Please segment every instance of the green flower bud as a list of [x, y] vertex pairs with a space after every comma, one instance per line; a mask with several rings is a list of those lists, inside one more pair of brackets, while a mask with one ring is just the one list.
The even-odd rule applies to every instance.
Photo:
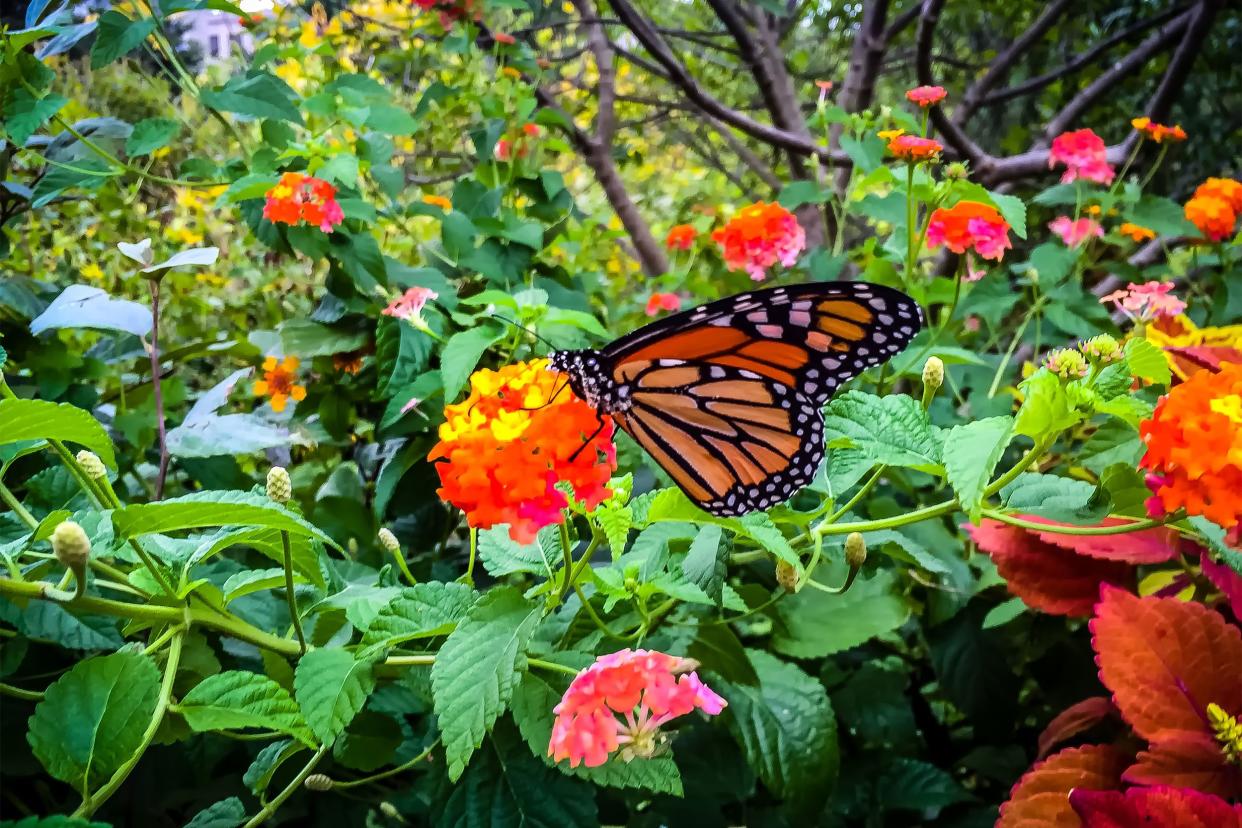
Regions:
[[287, 471], [283, 467], [275, 466], [268, 471], [266, 485], [267, 495], [272, 501], [282, 504], [286, 503], [290, 500], [292, 491], [291, 481]]
[[845, 556], [847, 564], [853, 569], [861, 568], [865, 562], [867, 557], [867, 552], [865, 540], [861, 534], [856, 531], [847, 535], [845, 542]]
[[386, 528], [381, 528], [378, 533], [378, 540], [381, 546], [387, 551], [394, 554], [398, 554], [401, 548], [398, 540], [392, 532]]
[[948, 180], [967, 180], [969, 177], [969, 169], [968, 165], [962, 162], [953, 162], [945, 166], [944, 171], [944, 177]]
[[74, 572], [76, 577], [81, 577], [87, 563], [91, 547], [89, 539], [80, 525], [75, 522], [66, 520], [60, 523], [53, 532], [51, 539], [54, 554], [58, 561], [67, 568]]
[[923, 389], [922, 400], [923, 408], [927, 409], [939, 388], [944, 384], [944, 364], [940, 358], [933, 356], [926, 360], [922, 374]]
[[305, 779], [303, 785], [309, 790], [320, 792], [324, 792], [329, 791], [333, 788], [334, 782], [330, 777], [324, 774], [312, 774]]
[[1052, 350], [1045, 358], [1045, 365], [1050, 371], [1063, 379], [1074, 379], [1086, 376], [1088, 372], [1087, 361], [1078, 350], [1070, 348]]
[[76, 456], [76, 460], [83, 469], [89, 478], [93, 480], [99, 480], [107, 477], [107, 471], [104, 465], [98, 456], [94, 453], [87, 450], [80, 450]]
[[389, 819], [397, 820], [398, 819], [402, 819], [399, 809], [390, 802], [385, 801], [380, 803], [379, 809], [382, 815]]
[[1119, 362], [1124, 359], [1124, 353], [1120, 344], [1112, 335], [1102, 334], [1080, 343], [1081, 351], [1090, 362], [1107, 365]]
[[798, 574], [796, 568], [791, 564], [783, 560], [777, 560], [775, 573], [777, 582], [788, 592], [794, 592], [798, 584]]

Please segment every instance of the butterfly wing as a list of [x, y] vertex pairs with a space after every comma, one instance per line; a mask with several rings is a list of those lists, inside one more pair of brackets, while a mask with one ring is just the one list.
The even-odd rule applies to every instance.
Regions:
[[752, 371], [823, 404], [842, 383], [901, 352], [922, 326], [918, 304], [900, 291], [864, 282], [831, 282], [762, 289], [717, 301], [657, 321], [613, 342], [601, 354], [613, 369], [614, 381], [621, 383], [634, 373], [633, 365], [662, 359], [704, 363]]
[[737, 515], [768, 508], [785, 500], [812, 480], [823, 458], [821, 403], [776, 380], [753, 371], [712, 363], [662, 359], [627, 362], [630, 406], [612, 416], [701, 508], [720, 516]]

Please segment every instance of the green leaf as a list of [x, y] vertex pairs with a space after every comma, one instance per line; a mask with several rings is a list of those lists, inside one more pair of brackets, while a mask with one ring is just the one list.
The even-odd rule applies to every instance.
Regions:
[[1012, 438], [1014, 421], [1011, 416], [998, 416], [975, 421], [954, 427], [944, 437], [944, 464], [946, 477], [972, 522], [978, 524], [984, 491], [996, 466]]
[[247, 816], [244, 804], [238, 797], [234, 796], [213, 804], [201, 810], [186, 824], [185, 828], [238, 828], [246, 822]]
[[71, 167], [55, 167], [41, 177], [31, 193], [31, 207], [37, 209], [49, 204], [68, 190], [78, 188], [89, 191], [99, 190], [107, 180], [118, 175], [120, 171], [95, 158], [88, 158], [75, 162]]
[[1136, 204], [1122, 211], [1124, 218], [1128, 221], [1153, 230], [1159, 235], [1169, 236], [1198, 235], [1195, 226], [1186, 219], [1182, 206], [1167, 198], [1146, 194]]
[[447, 635], [453, 631], [479, 596], [474, 589], [462, 583], [450, 582], [427, 582], [405, 589], [380, 610], [368, 627], [362, 641], [363, 648], [379, 645], [390, 647], [419, 638]]
[[879, 167], [883, 162], [885, 147], [884, 141], [875, 135], [868, 135], [860, 140], [848, 135], [841, 138], [841, 147], [859, 168], [862, 173], [868, 173]]
[[815, 182], [808, 180], [801, 180], [792, 182], [784, 186], [779, 195], [777, 200], [780, 205], [791, 210], [806, 204], [815, 204], [823, 202], [830, 193], [825, 193]]
[[453, 335], [446, 344], [441, 354], [441, 372], [446, 402], [454, 401], [482, 356], [492, 344], [502, 338], [503, 332], [489, 324], [479, 326]]
[[702, 528], [691, 543], [690, 547], [681, 563], [682, 572], [688, 581], [701, 589], [714, 600], [719, 602], [727, 569], [727, 553], [721, 543], [722, 537], [721, 527], [714, 525], [709, 525]]
[[48, 94], [41, 98], [34, 98], [24, 87], [14, 89], [4, 110], [4, 126], [9, 138], [15, 146], [21, 146], [67, 103], [67, 98], [53, 93]]
[[257, 796], [261, 796], [268, 786], [275, 771], [289, 758], [297, 753], [306, 749], [304, 745], [291, 739], [282, 739], [270, 743], [262, 749], [243, 775], [243, 783]]
[[295, 674], [295, 696], [305, 718], [315, 736], [324, 744], [334, 741], [360, 711], [376, 685], [371, 662], [356, 658], [347, 650], [336, 648], [323, 648], [310, 651], [299, 660]]
[[116, 468], [113, 445], [102, 425], [87, 412], [70, 404], [28, 399], [0, 399], [0, 445], [30, 440], [58, 440], [82, 446], [94, 452], [109, 467]]
[[926, 809], [941, 808], [961, 802], [971, 801], [975, 798], [969, 793], [947, 772], [926, 762], [906, 757], [895, 757], [875, 782], [881, 807], [887, 810], [900, 809], [922, 811]]
[[559, 538], [559, 532], [555, 526], [545, 527], [539, 532], [536, 542], [529, 544], [520, 544], [511, 538], [506, 524], [479, 531], [477, 552], [480, 561], [489, 574], [495, 577], [521, 572], [526, 572], [550, 578], [560, 565], [562, 556]]
[[748, 762], [772, 794], [786, 800], [798, 813], [807, 816], [817, 813], [830, 792], [837, 775], [839, 759], [835, 717], [823, 685], [792, 664], [786, 663], [763, 651], [749, 649], [748, 654], [760, 679], [759, 686], [728, 684], [721, 689], [729, 705], [724, 712], [726, 724], [745, 754]]
[[126, 142], [125, 150], [126, 154], [132, 157], [145, 155], [168, 145], [180, 130], [180, 125], [177, 121], [161, 118], [149, 118], [135, 124], [132, 132]]
[[[568, 683], [545, 671], [529, 671], [522, 679], [512, 698], [512, 715], [532, 754], [549, 766], [558, 767], [561, 772], [606, 787], [639, 789], [676, 796], [683, 796], [681, 777], [676, 764], [670, 756], [636, 760], [626, 763], [614, 755], [602, 765], [593, 768], [584, 766], [570, 767], [568, 759], [556, 764], [547, 754], [555, 716], [553, 710], [559, 702]], [[559, 660], [576, 668], [588, 667], [592, 658], [586, 654], [558, 653]]]
[[878, 463], [912, 468], [933, 473], [940, 472], [941, 449], [932, 431], [928, 416], [917, 401], [906, 395], [892, 395], [881, 397], [857, 391], [850, 391], [830, 401], [825, 413], [825, 440], [830, 448], [853, 447], [864, 452]]
[[1095, 524], [1108, 514], [1109, 501], [1107, 497], [1100, 498], [1097, 494], [1097, 488], [1090, 483], [1050, 474], [1034, 473], [1024, 473], [1000, 491], [1005, 506], [1020, 512], [1066, 523], [1085, 525]]
[[486, 733], [506, 707], [525, 667], [525, 651], [540, 617], [540, 610], [522, 597], [519, 591], [511, 587], [502, 587], [486, 593], [470, 610], [439, 651], [431, 672], [434, 709], [442, 735], [449, 777], [454, 782], [460, 777], [471, 755], [481, 743]]
[[988, 191], [988, 196], [1005, 220], [1009, 223], [1015, 234], [1022, 239], [1027, 239], [1026, 212], [1026, 204], [1021, 198], [992, 191]]
[[35, 755], [49, 773], [83, 794], [105, 782], [138, 749], [156, 707], [160, 684], [159, 672], [150, 657], [131, 651], [81, 660], [49, 687], [30, 720], [27, 738]]
[[31, 333], [36, 334], [55, 329], [79, 329], [86, 328], [123, 331], [139, 337], [146, 337], [152, 329], [152, 314], [149, 307], [129, 300], [114, 298], [102, 289], [86, 285], [74, 284], [66, 287], [41, 314], [29, 323]]
[[433, 801], [430, 824], [463, 828], [597, 828], [598, 822], [594, 792], [587, 783], [563, 775], [532, 756], [511, 724], [502, 721], [467, 771], [458, 779], [450, 774], [448, 782], [442, 782]]
[[[781, 531], [766, 513], [751, 513], [741, 518], [719, 517], [704, 511], [695, 504], [678, 488], [669, 488], [650, 493], [642, 500], [636, 500], [634, 508], [637, 524], [644, 525], [661, 522], [690, 522], [708, 525], [716, 525], [730, 530], [757, 543], [773, 555], [795, 567], [797, 571], [802, 572], [801, 560]], [[640, 511], [639, 503], [645, 505]]]
[[338, 329], [306, 319], [291, 319], [282, 323], [279, 329], [282, 347], [285, 353], [296, 354], [303, 359], [359, 350], [369, 342], [369, 335], [364, 331]]
[[68, 649], [79, 650], [115, 650], [125, 642], [118, 632], [116, 620], [105, 616], [75, 615], [56, 603], [41, 601], [31, 601], [16, 622], [20, 631], [33, 640], [53, 642]]
[[[229, 577], [222, 588], [225, 605], [238, 598], [258, 592], [285, 586], [284, 568], [273, 568], [260, 570], [244, 570]], [[294, 584], [306, 584], [306, 579], [300, 575], [294, 573]]]
[[776, 605], [779, 624], [774, 630], [772, 645], [778, 653], [797, 658], [819, 658], [847, 650], [900, 627], [910, 616], [910, 606], [894, 591], [895, 579], [891, 571], [881, 570], [869, 578], [858, 578], [846, 593], [835, 595], [811, 588], [803, 589]]
[[98, 19], [95, 40], [91, 48], [91, 69], [97, 70], [121, 58], [139, 46], [155, 29], [155, 21], [151, 18], [141, 18], [135, 21], [116, 10], [108, 10]]
[[1072, 402], [1061, 380], [1044, 367], [1020, 384], [1024, 399], [1014, 422], [1014, 432], [1033, 438], [1037, 442], [1052, 437], [1069, 428], [1086, 418], [1086, 414], [1078, 409]]
[[311, 747], [315, 746], [313, 736], [301, 714], [298, 705], [285, 689], [268, 677], [247, 671], [233, 670], [210, 676], [187, 693], [176, 707], [192, 730], [199, 732], [232, 729], [257, 728], [276, 731], [293, 737]]
[[405, 738], [400, 725], [392, 716], [370, 710], [362, 710], [333, 744], [333, 756], [336, 761], [355, 770], [370, 772], [392, 762], [397, 750], [403, 744]]
[[1172, 375], [1167, 357], [1161, 348], [1146, 339], [1133, 337], [1127, 341], [1125, 348], [1126, 364], [1132, 374], [1139, 378], [1167, 386], [1171, 383]]
[[[213, 534], [203, 539], [193, 553], [189, 555], [184, 564], [184, 573], [188, 574], [190, 567], [206, 562], [216, 555], [234, 546], [252, 548], [283, 566], [283, 544], [280, 530], [271, 528], [247, 528]], [[319, 556], [311, 539], [300, 535], [291, 535], [290, 540], [291, 559], [294, 569], [311, 583], [322, 588], [325, 583], [319, 567]]]
[[339, 545], [320, 530], [289, 510], [262, 495], [239, 491], [205, 491], [153, 503], [131, 505], [112, 512], [113, 527], [118, 537], [125, 539], [144, 535], [196, 528], [235, 525], [272, 528], [303, 536], [312, 537], [339, 549]]
[[224, 85], [215, 89], [203, 90], [200, 97], [204, 104], [214, 109], [246, 115], [255, 118], [276, 118], [298, 124], [303, 123], [297, 104], [301, 100], [295, 91], [278, 78], [265, 72], [257, 72], [248, 77], [236, 76]]

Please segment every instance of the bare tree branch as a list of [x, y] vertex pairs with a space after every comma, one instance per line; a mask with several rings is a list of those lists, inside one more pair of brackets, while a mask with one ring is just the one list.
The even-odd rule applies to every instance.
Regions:
[[[945, 0], [924, 0], [920, 16], [916, 44], [915, 68], [918, 81], [921, 85], [934, 85], [932, 70], [932, 54], [934, 35]], [[931, 121], [950, 147], [977, 169], [993, 162], [993, 158], [972, 140], [959, 125], [948, 118], [940, 106], [935, 105], [930, 108]]]
[[1222, 0], [1204, 0], [1198, 3], [1181, 43], [1172, 57], [1159, 86], [1148, 103], [1144, 114], [1158, 121], [1166, 120], [1170, 114], [1174, 100], [1183, 87], [1194, 62], [1222, 5]]
[[[880, 66], [888, 44], [889, 30], [885, 29], [889, 0], [871, 0], [864, 5], [862, 20], [853, 40], [849, 65], [840, 93], [837, 98], [837, 104], [847, 112], [853, 113], [865, 109], [871, 102]], [[843, 195], [849, 181], [849, 171], [843, 168], [836, 173], [834, 187], [839, 197]], [[844, 126], [835, 123], [830, 130], [829, 141], [831, 149], [839, 149]], [[913, 20], [915, 16], [908, 9], [902, 16]], [[917, 13], [918, 7], [917, 3], [910, 7]]]

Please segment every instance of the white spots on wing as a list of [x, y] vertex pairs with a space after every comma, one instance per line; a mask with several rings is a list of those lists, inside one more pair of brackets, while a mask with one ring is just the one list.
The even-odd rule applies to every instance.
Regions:
[[812, 317], [808, 311], [802, 311], [796, 310], [790, 312], [789, 317], [790, 323], [795, 326], [805, 328], [810, 327]]
[[724, 368], [717, 366], [712, 366], [709, 370], [709, 374], [711, 378], [716, 379], [724, 378], [727, 374]]
[[721, 327], [726, 327], [732, 324], [732, 315], [726, 315], [721, 317], [714, 319], [709, 322], [710, 325]]
[[877, 331], [872, 334], [872, 340], [879, 344], [884, 344], [887, 340], [887, 336], [883, 332]]
[[877, 317], [880, 323], [886, 326], [893, 325], [894, 319], [891, 315], [882, 313], [877, 315]]
[[747, 314], [746, 319], [753, 323], [760, 324], [767, 323], [768, 319], [768, 315], [766, 310], [760, 310], [754, 311]]
[[[760, 324], [756, 328], [760, 335], [770, 338], [779, 338], [783, 335], [783, 330], [782, 326], [773, 324]], [[749, 315], [754, 316], [755, 314]]]
[[[875, 297], [869, 300], [868, 304], [874, 309], [878, 311], [883, 311], [887, 310], [887, 303], [883, 298]], [[860, 297], [863, 295], [859, 293]]]

